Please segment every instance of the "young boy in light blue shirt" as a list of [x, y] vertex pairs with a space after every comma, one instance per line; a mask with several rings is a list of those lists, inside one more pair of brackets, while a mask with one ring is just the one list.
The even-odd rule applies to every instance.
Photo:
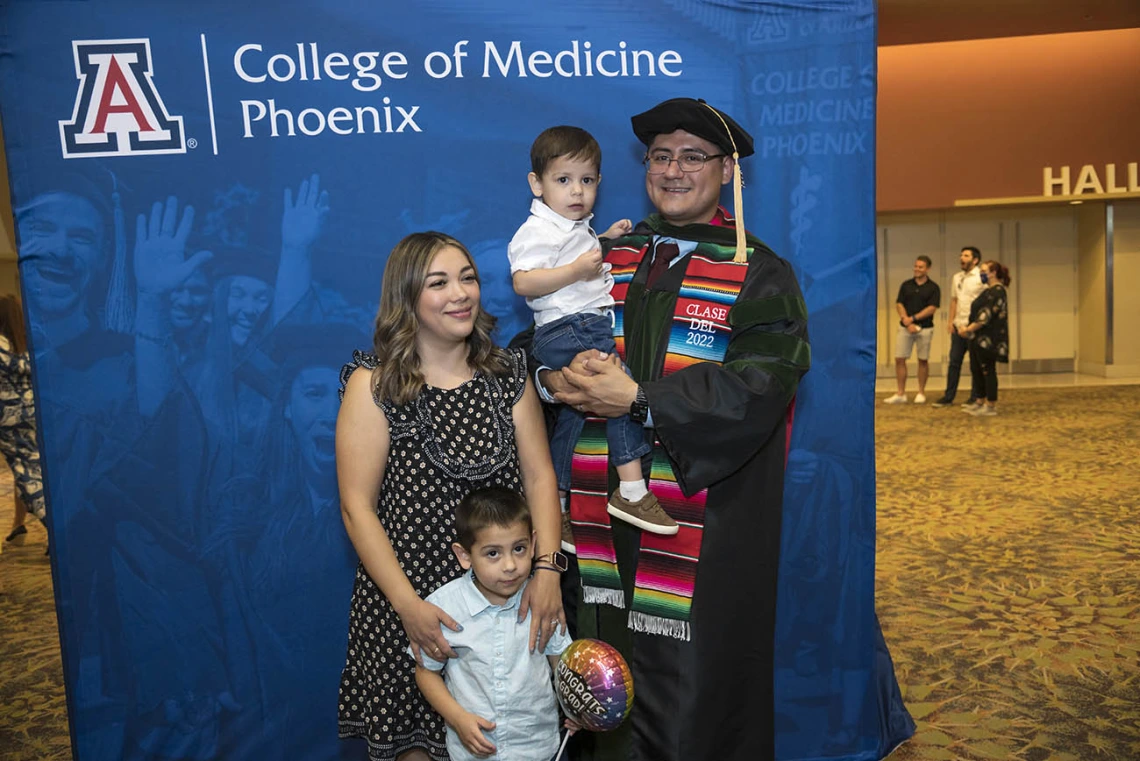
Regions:
[[530, 613], [522, 623], [517, 620], [519, 603], [530, 575], [534, 545], [534, 532], [527, 504], [518, 493], [500, 487], [473, 491], [457, 507], [455, 517], [457, 541], [451, 546], [466, 574], [436, 590], [425, 599], [447, 612], [461, 627], [461, 631], [442, 630], [457, 657], [441, 662], [422, 655], [423, 665], [417, 663], [416, 682], [423, 695], [448, 724], [446, 745], [452, 761], [491, 759], [498, 761], [533, 761], [553, 758], [559, 746], [558, 710], [552, 679], [552, 666], [571, 641], [567, 634], [556, 630], [543, 653], [529, 651]]

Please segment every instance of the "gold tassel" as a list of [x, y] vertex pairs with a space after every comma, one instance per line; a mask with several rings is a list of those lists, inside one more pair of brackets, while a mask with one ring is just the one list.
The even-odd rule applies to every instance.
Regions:
[[734, 162], [733, 175], [733, 194], [736, 240], [735, 263], [744, 263], [748, 261], [745, 225], [743, 217], [743, 181], [740, 166], [740, 157], [731, 131], [721, 115], [715, 108], [701, 100], [699, 102], [711, 111], [722, 124], [733, 148], [732, 158]]
[[743, 183], [738, 154], [735, 150], [733, 156], [734, 162], [733, 177], [735, 229], [736, 233], [736, 250], [733, 262], [743, 263], [748, 261], [745, 226], [743, 216]]

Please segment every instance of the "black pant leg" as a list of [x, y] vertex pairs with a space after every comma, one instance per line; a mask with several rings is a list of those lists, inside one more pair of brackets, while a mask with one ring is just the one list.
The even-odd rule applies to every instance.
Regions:
[[988, 358], [981, 361], [984, 378], [985, 397], [988, 402], [993, 403], [997, 402], [998, 381], [996, 367], [996, 358]]
[[971, 373], [971, 385], [972, 391], [970, 395], [970, 401], [983, 398], [985, 393], [979, 394], [978, 389], [984, 389], [984, 378], [981, 358], [975, 347], [971, 346], [969, 349], [969, 365]]
[[962, 366], [967, 350], [967, 341], [956, 333], [952, 333], [944, 397], [948, 401], [953, 401], [958, 387]]

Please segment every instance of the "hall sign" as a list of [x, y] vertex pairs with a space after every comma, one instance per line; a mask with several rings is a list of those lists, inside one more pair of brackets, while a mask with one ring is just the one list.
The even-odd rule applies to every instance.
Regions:
[[1130, 162], [1124, 169], [1118, 170], [1117, 164], [1107, 164], [1099, 168], [1093, 165], [1083, 165], [1074, 177], [1069, 166], [1062, 166], [1056, 169], [1046, 166], [1043, 170], [1044, 185], [1043, 195], [1047, 197], [1060, 196], [1101, 195], [1119, 193], [1140, 193], [1140, 176], [1138, 176], [1138, 162]]

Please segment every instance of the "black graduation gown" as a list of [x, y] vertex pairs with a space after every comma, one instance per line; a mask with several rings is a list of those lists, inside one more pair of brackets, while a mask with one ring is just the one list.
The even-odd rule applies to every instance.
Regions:
[[[708, 487], [704, 532], [691, 613], [691, 641], [629, 631], [627, 610], [582, 603], [574, 563], [565, 580], [567, 609], [576, 608], [576, 637], [597, 637], [616, 645], [631, 663], [636, 698], [629, 721], [607, 734], [580, 733], [574, 744], [579, 758], [591, 761], [755, 761], [774, 758], [773, 656], [788, 405], [810, 361], [804, 304], [790, 265], [749, 235], [750, 258], [745, 282], [736, 303], [763, 301], [765, 315], [750, 324], [734, 326], [725, 365], [701, 363], [661, 378], [667, 334], [660, 326], [669, 324], [688, 259], [678, 262], [648, 290], [643, 289], [651, 256], [645, 255], [630, 288], [624, 315], [628, 366], [648, 396], [655, 431], [673, 461], [679, 482], [687, 495]], [[650, 233], [733, 246], [734, 230], [710, 225], [669, 226], [654, 215], [620, 243], [640, 245]], [[626, 601], [631, 600], [641, 531], [621, 521], [613, 521], [613, 534]], [[782, 345], [796, 347], [777, 356], [753, 352], [766, 334], [783, 334]], [[791, 306], [784, 315], [769, 308], [783, 301]]]

